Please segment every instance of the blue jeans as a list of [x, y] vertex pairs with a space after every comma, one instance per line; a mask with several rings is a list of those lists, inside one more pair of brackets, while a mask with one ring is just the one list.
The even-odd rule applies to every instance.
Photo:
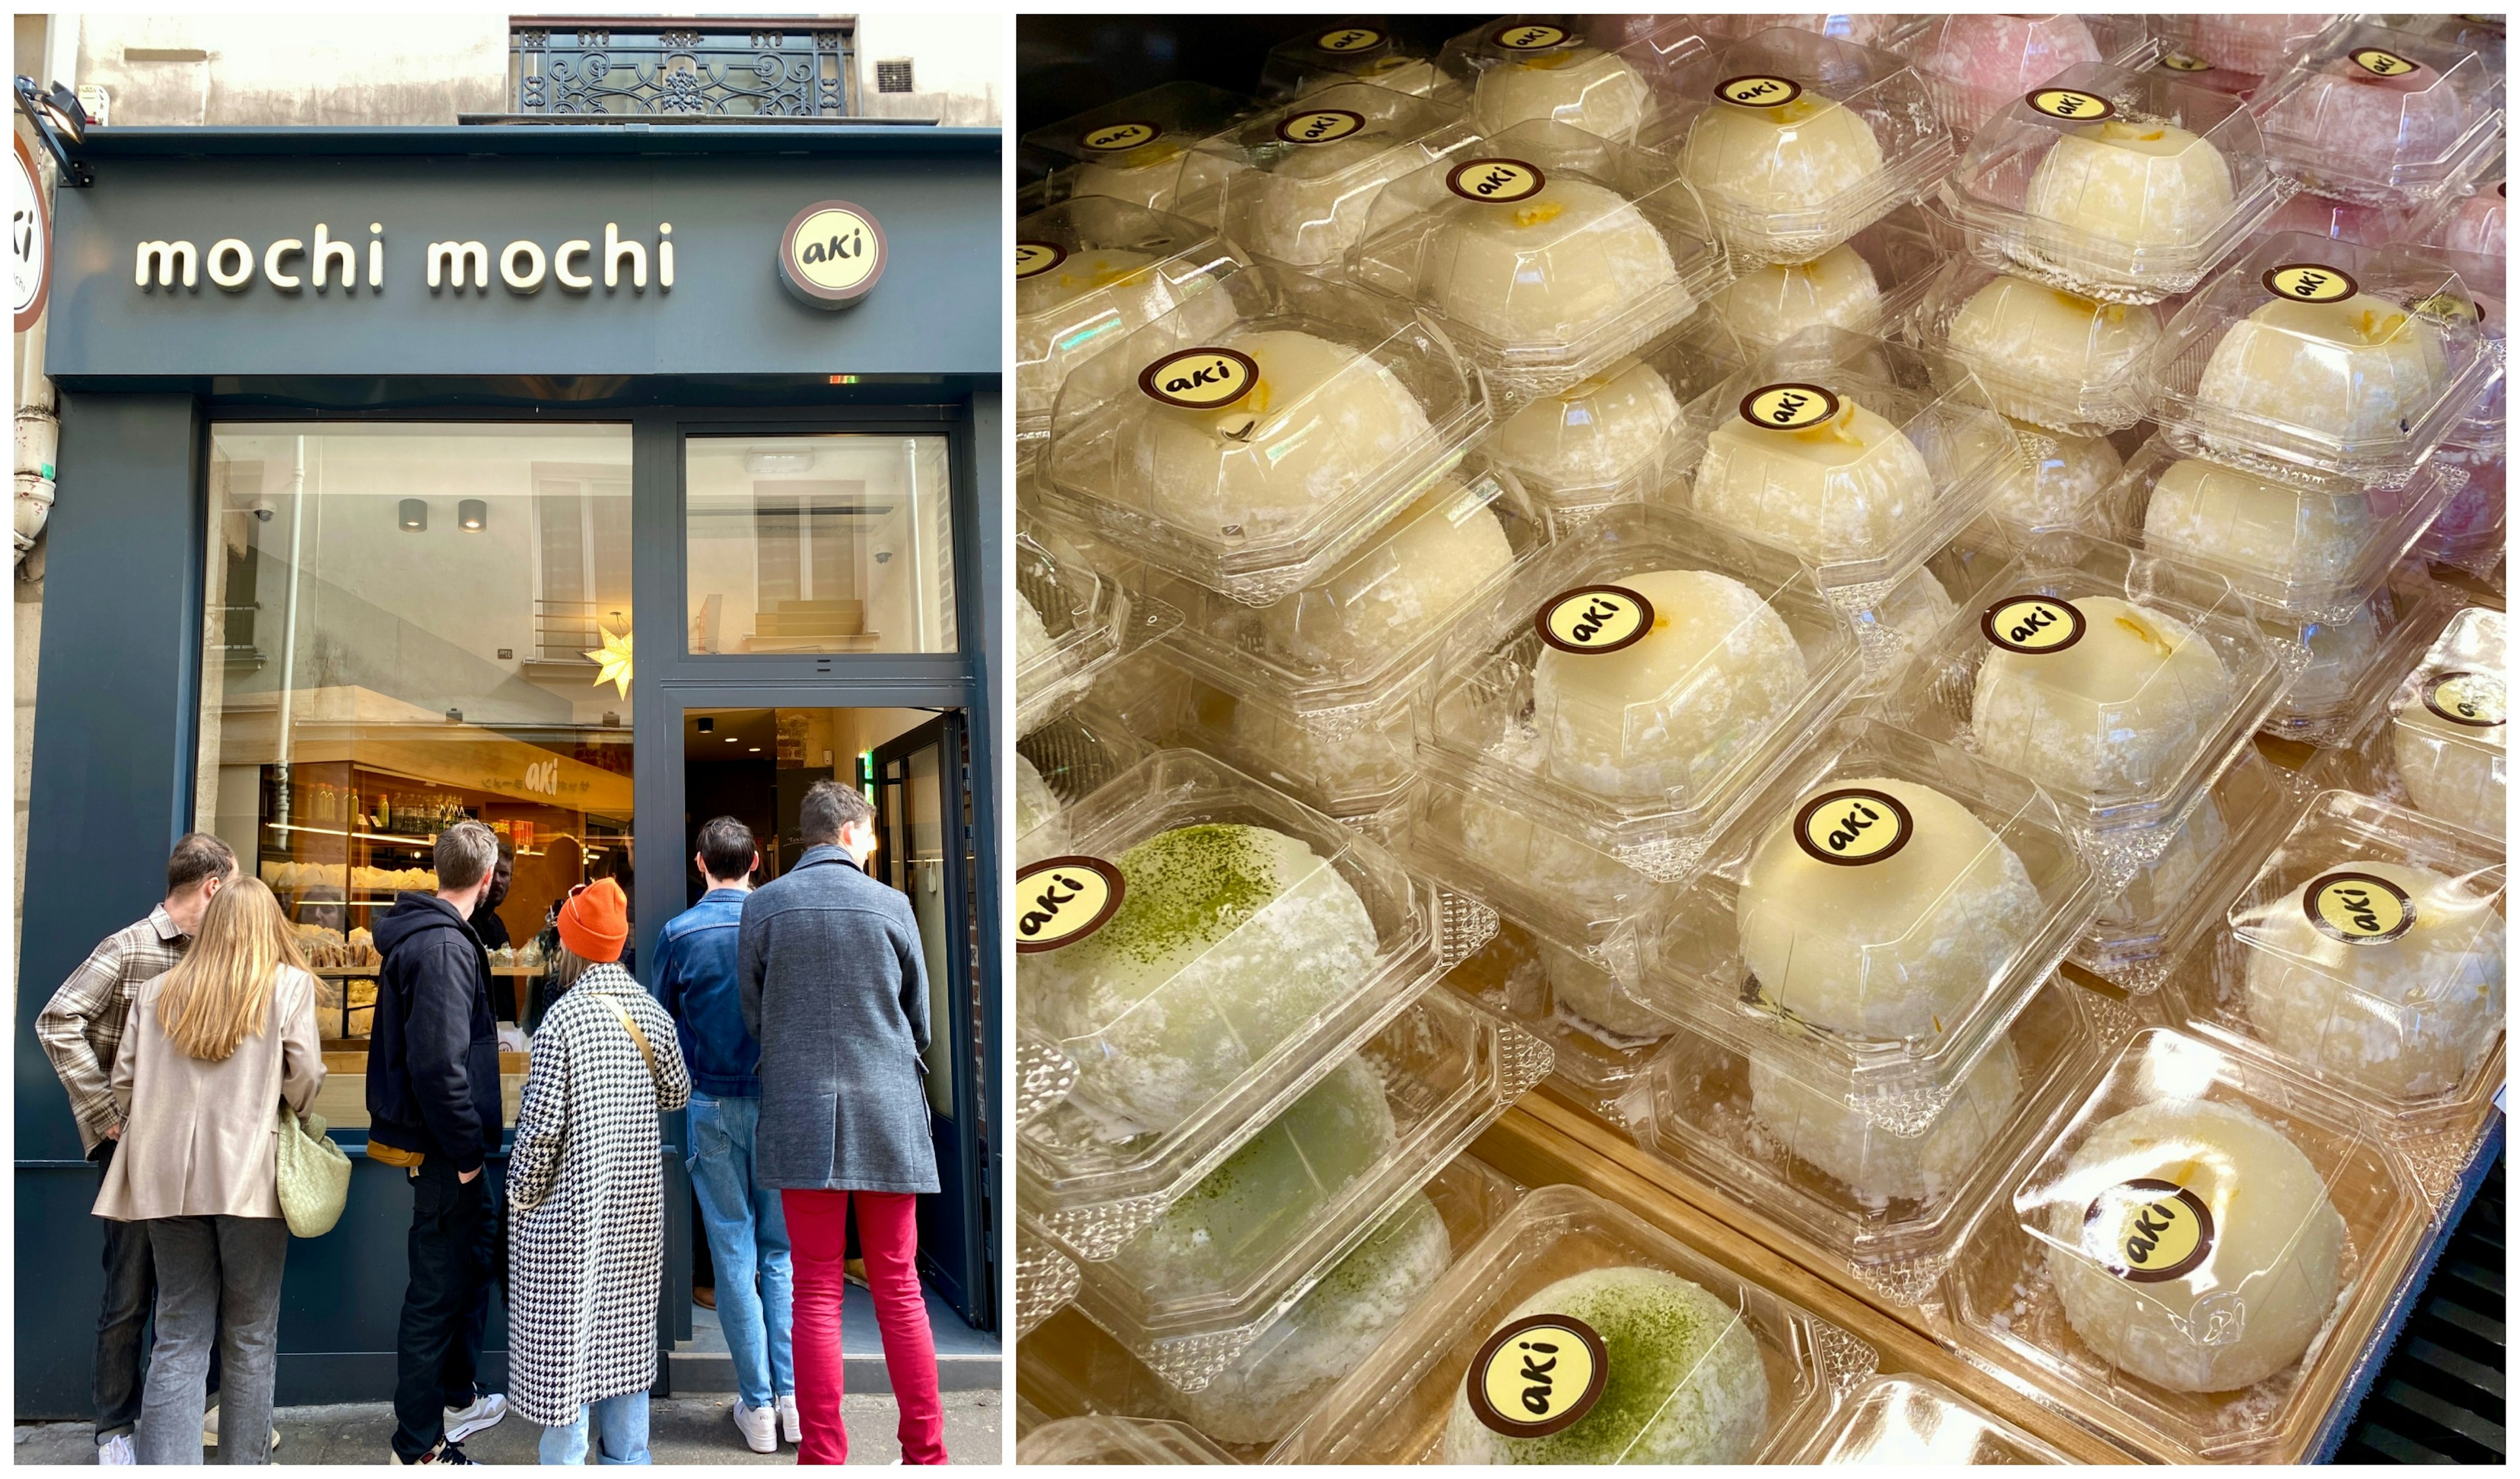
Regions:
[[639, 1391], [597, 1401], [580, 1409], [572, 1424], [543, 1429], [538, 1455], [540, 1464], [581, 1465], [586, 1461], [591, 1410], [599, 1443], [598, 1462], [606, 1464], [649, 1464], [649, 1393]]
[[701, 1209], [715, 1276], [716, 1307], [742, 1405], [755, 1409], [771, 1406], [774, 1395], [793, 1395], [795, 1387], [792, 1352], [792, 1287], [789, 1243], [779, 1192], [758, 1188], [754, 1176], [759, 1099], [743, 1097], [712, 1098], [694, 1092], [688, 1105], [692, 1151], [688, 1164]]

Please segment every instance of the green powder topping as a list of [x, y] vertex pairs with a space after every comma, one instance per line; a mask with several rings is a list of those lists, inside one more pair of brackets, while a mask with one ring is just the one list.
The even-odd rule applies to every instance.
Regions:
[[1127, 850], [1118, 861], [1127, 883], [1123, 901], [1114, 918], [1092, 937], [1091, 944], [1143, 964], [1153, 964], [1180, 950], [1219, 940], [1248, 920], [1282, 891], [1276, 862], [1257, 829], [1230, 824], [1204, 824], [1165, 831]]

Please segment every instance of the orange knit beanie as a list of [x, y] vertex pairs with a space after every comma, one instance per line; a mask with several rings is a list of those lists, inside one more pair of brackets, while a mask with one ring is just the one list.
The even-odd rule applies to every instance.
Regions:
[[563, 947], [590, 963], [618, 962], [628, 934], [628, 902], [618, 883], [608, 876], [573, 890], [558, 912], [557, 928]]

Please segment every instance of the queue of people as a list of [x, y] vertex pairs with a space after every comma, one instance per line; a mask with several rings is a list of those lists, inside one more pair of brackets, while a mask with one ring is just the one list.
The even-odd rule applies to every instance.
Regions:
[[[750, 889], [759, 854], [743, 824], [720, 817], [695, 839], [707, 895], [659, 933], [653, 996], [623, 967], [630, 901], [610, 877], [576, 887], [558, 907], [553, 1000], [538, 1025], [503, 1184], [492, 1185], [503, 1133], [492, 976], [477, 922], [504, 863], [496, 834], [477, 821], [449, 826], [434, 841], [435, 892], [403, 892], [373, 929], [382, 960], [367, 1066], [368, 1158], [403, 1169], [413, 1196], [389, 1463], [470, 1463], [462, 1443], [516, 1412], [541, 1427], [544, 1463], [645, 1462], [664, 1258], [661, 1115], [690, 1106], [689, 1164], [717, 1274], [718, 1307], [738, 1374], [735, 1427], [755, 1453], [795, 1443], [801, 1462], [845, 1462], [840, 1324], [847, 1220], [853, 1211], [909, 1463], [946, 1461], [934, 1353], [916, 1269], [916, 1195], [938, 1189], [922, 1082], [929, 1032], [923, 955], [909, 900], [863, 872], [876, 840], [872, 809], [857, 791], [823, 780], [802, 798], [803, 855], [787, 876]], [[315, 986], [278, 901], [215, 835], [192, 832], [175, 845], [160, 905], [100, 945], [47, 1004], [36, 1025], [99, 1172], [107, 1280], [96, 1350], [95, 1422], [100, 1463], [196, 1462], [208, 1443], [227, 1463], [270, 1460], [280, 1291], [289, 1236], [275, 1172], [277, 1107], [307, 1112], [324, 1081]], [[510, 1323], [508, 1391], [488, 1391], [481, 1360], [493, 1287], [503, 1287]]]

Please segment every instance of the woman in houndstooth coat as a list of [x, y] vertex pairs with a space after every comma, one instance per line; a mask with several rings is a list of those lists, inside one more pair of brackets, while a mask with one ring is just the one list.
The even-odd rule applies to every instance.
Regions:
[[510, 1407], [545, 1428], [544, 1462], [585, 1462], [590, 1405], [606, 1461], [646, 1461], [645, 1397], [655, 1378], [657, 1312], [662, 1272], [663, 1216], [659, 1113], [684, 1107], [691, 1085], [671, 1019], [616, 962], [627, 931], [626, 901], [608, 878], [572, 894], [561, 913], [562, 993], [537, 1028], [505, 1188], [512, 1214], [510, 1272]]

